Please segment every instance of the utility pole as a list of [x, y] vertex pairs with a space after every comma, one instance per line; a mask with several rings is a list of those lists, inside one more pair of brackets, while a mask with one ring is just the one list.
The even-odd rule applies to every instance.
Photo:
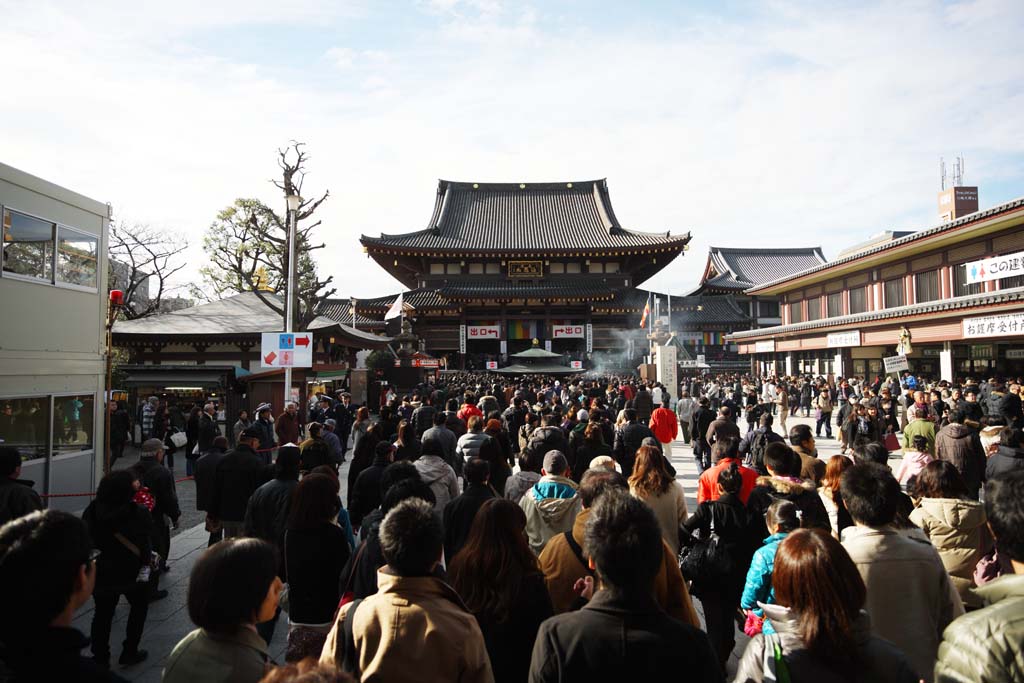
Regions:
[[[297, 213], [302, 201], [301, 197], [293, 194], [286, 197], [289, 215], [288, 230], [288, 249], [287, 253], [288, 267], [285, 308], [285, 334], [294, 334], [295, 309], [297, 286], [297, 264], [298, 256], [296, 247], [297, 235]], [[282, 408], [286, 408], [291, 399], [292, 375], [292, 368], [289, 364], [284, 370], [284, 402]]]

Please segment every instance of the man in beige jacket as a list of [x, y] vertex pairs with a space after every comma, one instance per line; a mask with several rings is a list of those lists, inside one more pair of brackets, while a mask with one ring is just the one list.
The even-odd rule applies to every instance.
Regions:
[[320, 659], [322, 663], [339, 665], [364, 683], [435, 680], [471, 683], [493, 683], [494, 679], [483, 637], [475, 618], [466, 608], [457, 593], [444, 582], [432, 575], [442, 556], [443, 536], [441, 522], [430, 504], [419, 499], [407, 499], [389, 511], [380, 526], [380, 545], [387, 564], [378, 571], [379, 593], [342, 607], [325, 643]]
[[842, 498], [856, 526], [844, 529], [842, 543], [857, 567], [867, 588], [866, 609], [870, 617], [873, 634], [890, 641], [903, 651], [921, 678], [930, 682], [943, 631], [953, 620], [964, 613], [964, 607], [935, 549], [917, 529], [907, 533], [893, 528], [901, 487], [887, 467], [875, 463], [851, 466], [843, 475], [841, 486]]

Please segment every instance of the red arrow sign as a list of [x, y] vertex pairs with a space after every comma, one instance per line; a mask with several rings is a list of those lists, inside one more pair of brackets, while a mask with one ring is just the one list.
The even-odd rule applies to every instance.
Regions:
[[308, 346], [310, 343], [309, 337], [305, 336], [295, 336], [295, 344], [298, 346]]
[[277, 356], [275, 352], [271, 351], [271, 352], [267, 354], [264, 358], [266, 365], [272, 365]]

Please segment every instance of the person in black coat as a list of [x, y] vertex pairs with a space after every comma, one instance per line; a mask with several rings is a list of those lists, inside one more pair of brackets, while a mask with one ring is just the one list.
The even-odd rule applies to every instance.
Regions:
[[132, 470], [119, 470], [106, 475], [100, 482], [95, 498], [82, 514], [95, 546], [100, 552], [96, 565], [97, 575], [93, 596], [95, 605], [91, 628], [91, 650], [96, 661], [103, 666], [109, 667], [111, 627], [119, 599], [123, 594], [130, 605], [125, 637], [119, 663], [126, 666], [140, 662], [147, 658], [147, 652], [139, 647], [148, 610], [149, 598], [148, 577], [142, 571], [150, 567], [152, 519], [147, 510], [133, 501], [136, 491], [137, 481]]
[[271, 472], [255, 450], [260, 438], [260, 433], [256, 428], [250, 427], [243, 431], [238, 444], [235, 449], [225, 454], [217, 464], [214, 476], [214, 483], [208, 516], [222, 527], [225, 537], [241, 536], [243, 532], [245, 515], [249, 499], [255, 490], [270, 479]]
[[[224, 436], [214, 440], [213, 446], [197, 460], [194, 470], [194, 475], [196, 502], [196, 510], [209, 513], [212, 508], [213, 491], [216, 467], [227, 451], [227, 441]], [[210, 534], [208, 545], [211, 546], [223, 538], [223, 530], [215, 527], [208, 523]]]
[[645, 423], [638, 421], [638, 411], [627, 407], [625, 413], [626, 423], [616, 432], [612, 451], [612, 455], [619, 464], [623, 473], [628, 477], [632, 473], [635, 454], [642, 444], [644, 439], [648, 437], [654, 437], [653, 433]]
[[693, 453], [698, 472], [698, 476], [711, 467], [711, 450], [706, 438], [707, 431], [716, 418], [716, 414], [709, 406], [709, 398], [701, 397], [698, 401], [698, 405], [692, 417], [693, 429]]
[[110, 437], [111, 445], [111, 465], [122, 456], [126, 445], [131, 438], [131, 421], [124, 401], [110, 402], [111, 414]]
[[[164, 457], [164, 444], [160, 439], [152, 438], [143, 443], [139, 460], [132, 468], [134, 474], [141, 484], [148, 489], [154, 499], [155, 505], [151, 512], [153, 523], [153, 548], [161, 557], [165, 563], [169, 553], [170, 537], [169, 520], [173, 527], [177, 528], [181, 514], [173, 473], [163, 465]], [[158, 591], [159, 572], [154, 571], [149, 578], [152, 598], [166, 597], [166, 591]]]
[[683, 523], [683, 544], [689, 546], [695, 542], [694, 534], [698, 531], [701, 538], [708, 539], [713, 531], [725, 546], [728, 562], [723, 572], [712, 581], [695, 579], [690, 592], [700, 599], [704, 611], [707, 633], [723, 671], [726, 663], [735, 645], [733, 616], [738, 608], [746, 573], [755, 549], [755, 541], [750, 518], [744, 505], [738, 495], [742, 486], [742, 477], [737, 464], [720, 471], [717, 484], [720, 495], [717, 500], [701, 503], [693, 515]]
[[376, 444], [373, 463], [359, 474], [354, 486], [349, 495], [349, 504], [348, 508], [351, 524], [356, 529], [360, 527], [366, 515], [380, 506], [382, 498], [381, 483], [383, 472], [393, 460], [396, 450], [394, 444], [388, 441], [382, 441]]
[[22, 460], [21, 454], [16, 448], [9, 446], [0, 446], [0, 525], [43, 508], [41, 497], [33, 488], [34, 482], [20, 479]]
[[443, 512], [444, 542], [445, 556], [449, 562], [464, 546], [469, 535], [475, 518], [482, 505], [488, 500], [496, 496], [489, 482], [490, 476], [490, 464], [478, 456], [467, 461], [463, 472], [466, 484], [465, 490], [446, 505]]
[[768, 446], [765, 453], [764, 464], [770, 476], [758, 477], [755, 486], [748, 498], [747, 505], [756, 538], [761, 539], [766, 538], [769, 533], [764, 521], [764, 515], [771, 503], [778, 499], [786, 499], [794, 503], [799, 509], [803, 528], [820, 528], [831, 533], [831, 522], [813, 481], [800, 479], [801, 457], [785, 444], [773, 443]]
[[[499, 498], [483, 500], [472, 524], [465, 544], [457, 555], [448, 557], [449, 582], [475, 617], [482, 632], [496, 683], [527, 681], [531, 652], [540, 624], [553, 614], [553, 607], [536, 557], [529, 547], [524, 534], [526, 516], [515, 502]], [[473, 459], [466, 467], [466, 473], [470, 472]]]
[[[664, 559], [661, 529], [649, 506], [625, 492], [609, 491], [599, 496], [586, 523], [584, 545], [595, 567], [599, 589], [582, 609], [554, 616], [541, 623], [534, 644], [528, 678], [533, 683], [592, 680], [637, 681], [660, 680], [669, 675], [685, 675], [686, 680], [698, 683], [721, 683], [723, 675], [706, 635], [696, 628], [671, 618], [660, 609], [653, 596], [653, 583]], [[591, 582], [582, 589], [585, 598], [592, 589]]]
[[353, 453], [347, 477], [347, 508], [352, 509], [352, 497], [356, 487], [356, 482], [362, 471], [371, 466], [375, 457], [377, 443], [386, 440], [382, 435], [384, 429], [378, 422], [370, 425], [367, 431], [359, 440]]
[[1020, 428], [1006, 427], [1000, 431], [1000, 441], [995, 453], [988, 458], [986, 465], [986, 480], [990, 480], [1013, 471], [1024, 469], [1024, 434]]

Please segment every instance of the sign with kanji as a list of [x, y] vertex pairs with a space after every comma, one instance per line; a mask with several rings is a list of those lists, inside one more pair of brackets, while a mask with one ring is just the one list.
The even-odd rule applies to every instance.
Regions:
[[[1024, 251], [1000, 256], [987, 257], [983, 259], [965, 264], [966, 284], [973, 284], [988, 281], [998, 280], [1004, 278], [1024, 275]], [[960, 292], [954, 292], [953, 296], [959, 296]]]
[[576, 370], [582, 370], [582, 361], [574, 360], [570, 362], [570, 368]]
[[835, 332], [827, 334], [827, 344], [828, 348], [856, 347], [861, 345], [861, 335], [859, 330], [852, 330], [854, 331]]
[[909, 371], [909, 363], [906, 355], [899, 355], [895, 356], [882, 358], [886, 373], [897, 373], [901, 371]]
[[289, 333], [271, 332], [261, 334], [261, 367], [266, 368], [291, 367], [311, 367], [313, 356], [313, 333]]
[[586, 323], [586, 353], [593, 353], [593, 327], [592, 323]]
[[498, 368], [498, 363], [495, 361], [487, 361], [485, 364], [487, 370], [491, 371], [492, 370], [497, 370]]
[[459, 351], [461, 354], [465, 354], [466, 350], [467, 334], [466, 325], [460, 325], [459, 330]]
[[966, 318], [962, 320], [962, 335], [964, 339], [970, 339], [1018, 335], [1024, 335], [1024, 312], [1017, 312], [1008, 314]]
[[552, 327], [552, 335], [554, 339], [565, 338], [584, 338], [584, 325], [573, 325], [557, 325]]
[[473, 325], [467, 327], [467, 335], [470, 340], [481, 339], [487, 339], [496, 340], [500, 339], [500, 325]]

